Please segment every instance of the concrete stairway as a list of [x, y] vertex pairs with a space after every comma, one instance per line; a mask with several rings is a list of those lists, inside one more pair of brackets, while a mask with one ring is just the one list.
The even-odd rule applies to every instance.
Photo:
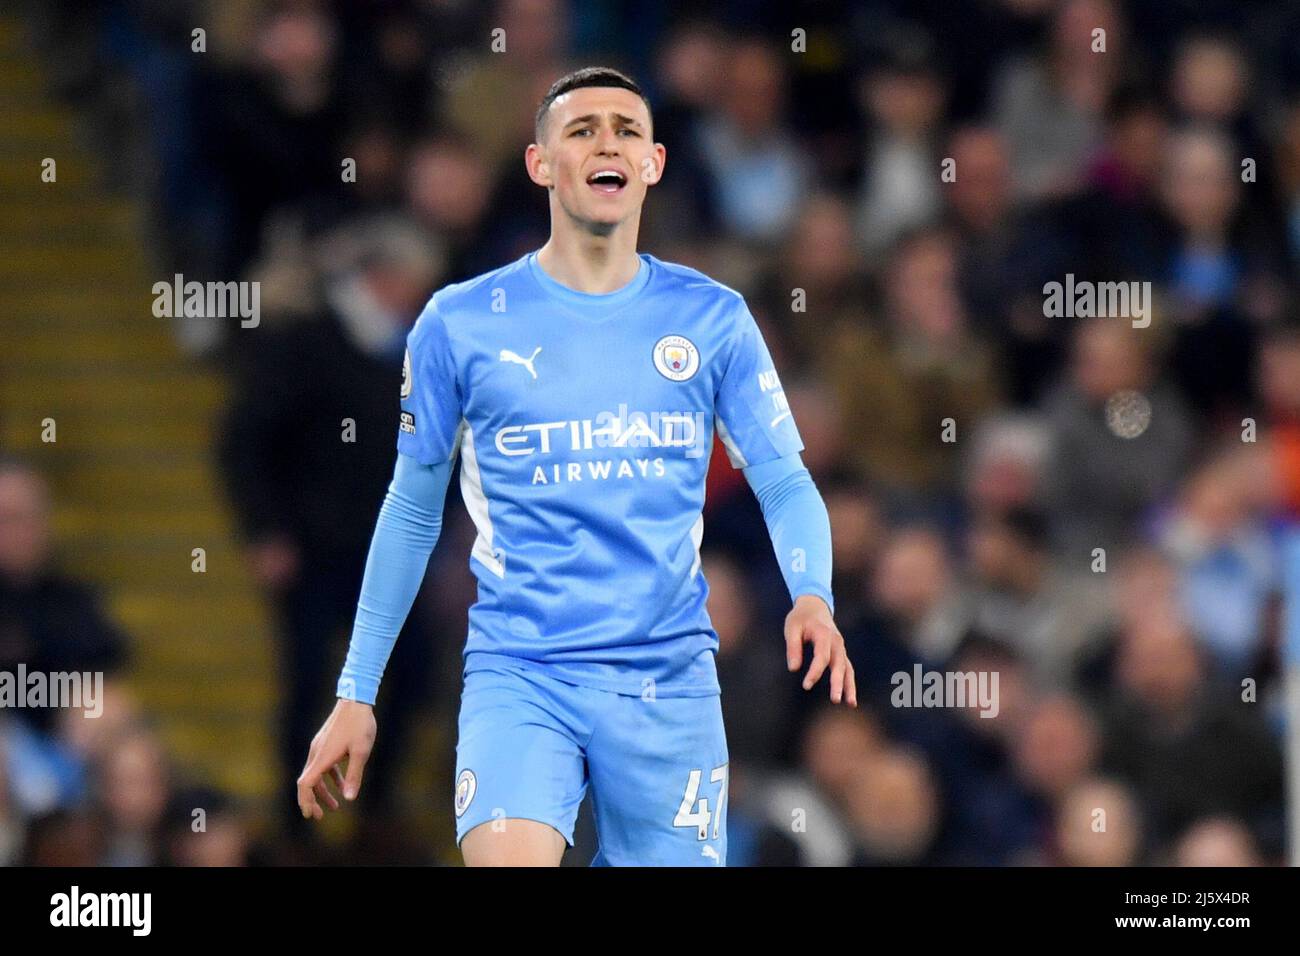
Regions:
[[[27, 47], [19, 23], [0, 16], [0, 446], [29, 455], [53, 484], [58, 547], [67, 569], [101, 586], [114, 616], [133, 637], [136, 661], [129, 678], [147, 712], [159, 719], [166, 740], [184, 768], [243, 797], [266, 798], [272, 786], [273, 664], [267, 612], [243, 567], [212, 462], [213, 424], [224, 402], [225, 382], [178, 351], [166, 320], [153, 317], [151, 286], [161, 279], [147, 255], [139, 208], [97, 179], [97, 158], [79, 135], [76, 117], [44, 91], [39, 63]], [[57, 160], [57, 182], [41, 182], [41, 163], [46, 156]], [[194, 548], [206, 549], [206, 574], [191, 571]], [[57, 441], [42, 442], [43, 420], [54, 419]]]

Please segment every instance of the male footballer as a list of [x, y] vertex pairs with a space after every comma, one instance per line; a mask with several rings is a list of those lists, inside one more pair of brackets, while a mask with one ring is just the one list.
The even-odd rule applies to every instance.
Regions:
[[592, 865], [725, 865], [728, 758], [700, 555], [706, 474], [715, 431], [758, 499], [794, 605], [783, 626], [788, 669], [801, 670], [805, 643], [813, 647], [805, 691], [829, 671], [829, 699], [857, 706], [854, 674], [833, 616], [828, 512], [800, 457], [803, 445], [763, 338], [741, 295], [694, 270], [636, 252], [642, 203], [665, 169], [665, 147], [653, 140], [650, 106], [636, 82], [613, 70], [588, 67], [557, 80], [542, 101], [525, 158], [529, 178], [549, 192], [551, 233], [543, 247], [495, 271], [437, 291], [408, 335], [394, 476], [378, 517], [335, 709], [316, 736], [296, 790], [305, 818], [340, 807], [325, 778], [354, 800], [377, 732], [372, 709], [387, 659], [420, 585], [441, 528], [443, 503], [457, 454], [462, 496], [478, 532], [469, 561], [479, 584], [465, 646], [454, 799], [457, 839], [467, 865], [558, 865], [571, 842], [580, 802], [590, 792], [599, 848]]

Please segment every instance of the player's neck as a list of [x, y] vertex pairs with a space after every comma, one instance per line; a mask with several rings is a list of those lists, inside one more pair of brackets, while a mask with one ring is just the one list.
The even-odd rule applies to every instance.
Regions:
[[576, 291], [591, 294], [604, 294], [616, 291], [626, 286], [636, 277], [641, 264], [636, 252], [636, 231], [626, 233], [619, 229], [609, 236], [574, 235], [560, 236], [554, 232], [537, 254], [538, 265], [554, 280]]

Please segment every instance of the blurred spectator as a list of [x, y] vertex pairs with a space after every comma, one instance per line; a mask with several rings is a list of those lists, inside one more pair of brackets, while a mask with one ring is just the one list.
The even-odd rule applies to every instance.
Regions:
[[57, 719], [57, 736], [61, 744], [66, 745], [82, 764], [92, 764], [102, 761], [116, 740], [123, 739], [126, 730], [141, 723], [144, 719], [143, 708], [121, 679], [105, 680], [97, 705], [98, 716], [87, 720], [85, 708], [62, 708]]
[[925, 751], [943, 781], [949, 810], [946, 841], [952, 862], [976, 865], [1005, 865], [1022, 860], [1039, 835], [1041, 804], [1016, 776], [1014, 760], [1016, 743], [1025, 735], [1034, 703], [1030, 675], [1021, 657], [1009, 646], [973, 631], [968, 633], [945, 666], [946, 673], [983, 678], [992, 708], [986, 709], [978, 692], [961, 707], [954, 700], [946, 710], [909, 711], [914, 719], [903, 730], [904, 736]]
[[[1170, 141], [1167, 117], [1159, 98], [1141, 83], [1117, 87], [1107, 102], [1101, 141], [1089, 157], [1080, 190], [1040, 209], [1021, 239], [1029, 239], [1040, 248], [1036, 255], [1023, 240], [1016, 252], [1026, 254], [1031, 266], [1020, 270], [1021, 281], [1059, 279], [1064, 273], [1099, 280], [1151, 281], [1162, 291], [1170, 257], [1171, 225], [1160, 202]], [[1071, 327], [1059, 319], [1051, 319], [1047, 332], [1050, 372], [1058, 373]], [[1156, 312], [1154, 323], [1170, 317], [1164, 312]]]
[[34, 731], [29, 723], [19, 718], [5, 715], [0, 721], [0, 757], [5, 764], [4, 773], [8, 781], [9, 796], [16, 819], [27, 819], [74, 805], [83, 798], [86, 781], [83, 764], [62, 739]]
[[334, 219], [374, 216], [399, 208], [402, 187], [401, 170], [404, 153], [399, 135], [392, 127], [374, 119], [367, 118], [348, 134], [342, 147], [344, 156], [356, 161], [355, 182], [347, 182], [339, 201], [331, 204]]
[[[1216, 128], [1232, 139], [1239, 148], [1240, 155], [1254, 159], [1252, 188], [1266, 196], [1270, 205], [1277, 195], [1273, 150], [1258, 124], [1258, 115], [1250, 107], [1248, 96], [1254, 83], [1251, 64], [1242, 45], [1231, 33], [1196, 29], [1181, 39], [1170, 69], [1170, 93], [1174, 114], [1180, 122], [1190, 125], [1202, 124]], [[1260, 208], [1259, 213], [1272, 216], [1272, 210]]]
[[1054, 562], [1050, 556], [1046, 515], [1034, 509], [1018, 508], [1005, 513], [989, 512], [975, 517], [968, 541], [972, 580], [960, 599], [958, 615], [965, 627], [1006, 643], [1025, 659], [1036, 681], [1046, 687], [1066, 687], [1076, 666], [1107, 617], [1103, 580], [1084, 569]]
[[[1122, 318], [1099, 318], [1082, 321], [1075, 335], [1069, 378], [1044, 399], [1044, 413], [1052, 434], [1046, 501], [1050, 511], [1056, 548], [1077, 567], [1090, 560], [1093, 548], [1119, 549], [1140, 535], [1149, 508], [1170, 492], [1187, 463], [1193, 439], [1190, 422], [1178, 395], [1159, 381], [1148, 329], [1134, 329]], [[1108, 421], [1107, 402], [1132, 390], [1145, 398], [1150, 413], [1134, 415], [1133, 420]], [[1126, 431], [1138, 432], [1134, 437], [1123, 437]]]
[[985, 126], [967, 126], [952, 133], [945, 151], [952, 164], [953, 180], [943, 183], [947, 222], [958, 239], [958, 276], [961, 292], [970, 309], [972, 322], [981, 333], [1001, 341], [1009, 370], [1008, 383], [1014, 388], [1022, 375], [1018, 356], [1019, 340], [1028, 337], [1024, 331], [1007, 323], [1012, 311], [1010, 299], [1018, 293], [1016, 256], [1020, 253], [1021, 224], [1012, 204], [1010, 169], [1006, 142], [996, 130]]
[[[107, 617], [94, 590], [59, 571], [53, 549], [50, 521], [51, 503], [46, 483], [32, 467], [14, 457], [0, 457], [0, 670], [13, 671], [21, 663], [31, 672], [117, 672], [127, 660], [127, 640], [116, 625]], [[38, 730], [49, 730], [54, 720], [54, 709], [24, 709], [21, 717]]]
[[1111, 695], [1117, 679], [1115, 670], [1117, 655], [1126, 634], [1146, 626], [1148, 622], [1162, 620], [1180, 615], [1181, 598], [1178, 572], [1167, 556], [1154, 546], [1140, 545], [1120, 554], [1105, 575], [1111, 586], [1107, 601], [1108, 618], [1085, 652], [1074, 672], [1074, 685], [1093, 703], [1100, 703]]
[[551, 82], [564, 72], [564, 45], [570, 25], [566, 4], [556, 0], [500, 0], [494, 6], [489, 25], [504, 43], [504, 52], [493, 52], [489, 45], [494, 39], [487, 31], [477, 38], [475, 48], [460, 51], [461, 62], [455, 65], [446, 85], [445, 123], [449, 129], [470, 139], [481, 162], [494, 174], [511, 161], [521, 162], [523, 146], [532, 141], [534, 110]]
[[873, 62], [861, 85], [863, 108], [873, 123], [859, 203], [859, 227], [862, 246], [868, 254], [879, 254], [905, 231], [922, 225], [937, 215], [939, 203], [937, 128], [942, 116], [944, 89], [928, 36], [899, 35], [880, 59]]
[[762, 802], [773, 825], [787, 829], [792, 834], [807, 865], [816, 866], [843, 866], [849, 863], [852, 851], [852, 841], [839, 809], [856, 769], [885, 745], [878, 724], [863, 710], [847, 710], [822, 703], [803, 727], [801, 773], [778, 776], [765, 782]]
[[1015, 753], [1019, 778], [1033, 791], [1053, 803], [1061, 800], [1094, 769], [1099, 746], [1099, 729], [1091, 716], [1076, 699], [1064, 695], [1047, 698], [1037, 703], [1031, 711], [1023, 735], [1018, 739]]
[[958, 286], [954, 236], [945, 230], [925, 229], [900, 240], [887, 267], [884, 329], [863, 331], [852, 345], [842, 340], [828, 343], [827, 372], [842, 398], [847, 430], [857, 440], [849, 453], [864, 473], [892, 489], [933, 494], [955, 490], [957, 441], [944, 440], [945, 419], [953, 419], [959, 437], [965, 429], [973, 429], [997, 399], [998, 389], [991, 353], [970, 327]]
[[1176, 231], [1164, 274], [1177, 322], [1172, 360], [1177, 379], [1187, 398], [1202, 412], [1221, 415], [1233, 413], [1252, 399], [1250, 365], [1261, 325], [1279, 320], [1285, 298], [1278, 288], [1279, 243], [1265, 223], [1243, 204], [1243, 187], [1238, 144], [1213, 126], [1197, 126], [1175, 133], [1170, 143], [1161, 198]]
[[1132, 784], [1143, 806], [1152, 840], [1168, 841], [1202, 815], [1224, 813], [1238, 817], [1262, 837], [1277, 840], [1280, 832], [1282, 763], [1280, 749], [1251, 703], [1243, 702], [1239, 688], [1217, 684], [1208, 676], [1205, 655], [1198, 649], [1183, 620], [1162, 614], [1125, 634], [1118, 661], [1119, 690], [1107, 717], [1102, 766]]
[[868, 298], [866, 276], [856, 249], [850, 208], [842, 198], [821, 192], [808, 198], [793, 224], [779, 260], [756, 298], [771, 323], [773, 340], [768, 346], [778, 348], [783, 356], [782, 373], [787, 379], [797, 375], [824, 376], [827, 361], [838, 349], [856, 349], [860, 344], [859, 334], [867, 319]]
[[[224, 421], [219, 458], [247, 545], [251, 571], [277, 605], [283, 686], [280, 794], [289, 794], [332, 693], [340, 659], [338, 646], [349, 635], [374, 522], [392, 473], [394, 431], [404, 340], [440, 271], [436, 250], [420, 232], [397, 220], [357, 226], [333, 237], [326, 249], [333, 269], [325, 288], [326, 311], [318, 317], [263, 335], [244, 361], [237, 400]], [[377, 715], [385, 725], [385, 747], [376, 750], [362, 799], [379, 808], [387, 803], [414, 710], [426, 704], [430, 641], [419, 613], [412, 613], [397, 643]], [[295, 803], [285, 798], [280, 807], [290, 827], [304, 825]]]
[[853, 787], [853, 776], [857, 768], [872, 758], [884, 745], [880, 729], [874, 720], [863, 711], [835, 709], [820, 707], [808, 725], [804, 737], [804, 762], [814, 783], [831, 799], [841, 803], [848, 798]]
[[1008, 414], [985, 419], [976, 430], [965, 466], [965, 493], [968, 507], [977, 512], [1004, 512], [1041, 506], [1044, 498], [1044, 479], [1050, 441], [1044, 422], [1034, 416]]
[[936, 785], [921, 756], [904, 751], [895, 750], [885, 752], [857, 771], [853, 783], [846, 792], [848, 820], [857, 845], [854, 866], [908, 865], [930, 865], [943, 862], [935, 853], [935, 843], [941, 824], [942, 809]]
[[[797, 682], [787, 671], [780, 636], [759, 628], [748, 583], [737, 561], [716, 552], [705, 555], [701, 566], [709, 585], [708, 612], [718, 637], [717, 672], [723, 692], [723, 713], [726, 726], [734, 728], [728, 739], [728, 752], [732, 760], [762, 770], [789, 759], [792, 728], [793, 696]], [[756, 700], [765, 702], [761, 709], [753, 708]]]
[[1234, 254], [1229, 233], [1240, 197], [1240, 187], [1232, 159], [1234, 147], [1223, 135], [1209, 128], [1198, 128], [1179, 132], [1172, 138], [1164, 178], [1163, 203], [1181, 234], [1181, 245], [1174, 250], [1171, 290], [1186, 321], [1198, 320], [1207, 311], [1230, 302], [1235, 291], [1242, 264]]
[[918, 660], [942, 661], [949, 657], [960, 638], [960, 622], [956, 616], [956, 575], [944, 542], [935, 532], [919, 527], [897, 527], [884, 541], [869, 585], [875, 617], [865, 622], [865, 633], [860, 633], [848, 618], [844, 629], [850, 655], [859, 671], [859, 682], [870, 688], [879, 680], [882, 693], [891, 675]]
[[180, 866], [234, 867], [248, 865], [254, 848], [251, 834], [243, 817], [233, 801], [221, 792], [212, 788], [199, 787], [182, 790], [173, 796], [167, 808], [164, 835], [164, 856], [167, 864]]
[[246, 63], [227, 73], [212, 76], [198, 112], [204, 161], [210, 166], [225, 204], [226, 222], [216, 223], [228, 237], [215, 263], [214, 273], [224, 281], [238, 278], [260, 249], [263, 221], [275, 208], [306, 201], [323, 193], [337, 196], [341, 188], [338, 132], [345, 127], [337, 62], [339, 37], [333, 20], [322, 10], [311, 5], [289, 5], [270, 11], [260, 23]]
[[698, 126], [703, 116], [710, 110], [728, 54], [728, 43], [720, 27], [707, 21], [689, 21], [674, 25], [657, 52], [657, 87], [652, 98], [655, 139], [664, 143], [673, 169], [649, 193], [646, 212], [640, 224], [645, 245], [663, 250], [663, 258], [672, 261], [689, 261], [697, 255], [698, 244], [714, 233], [717, 216], [710, 178], [702, 157]]
[[816, 482], [826, 505], [832, 531], [832, 587], [836, 602], [836, 618], [842, 632], [852, 631], [869, 612], [869, 588], [872, 571], [885, 543], [885, 519], [879, 502], [868, 487], [846, 472], [838, 472]]
[[1207, 818], [1191, 826], [1179, 839], [1175, 846], [1173, 858], [1174, 865], [1186, 867], [1227, 867], [1258, 866], [1263, 865], [1255, 841], [1248, 829], [1238, 821], [1230, 818]]
[[1091, 778], [1073, 786], [1060, 802], [1055, 825], [1055, 863], [1069, 866], [1133, 866], [1142, 862], [1145, 834], [1139, 808], [1132, 792], [1120, 783], [1106, 778]]
[[138, 725], [124, 731], [103, 756], [97, 769], [98, 789], [96, 802], [104, 822], [104, 855], [99, 865], [112, 866], [153, 866], [162, 862], [164, 814], [171, 791], [174, 772], [159, 740], [151, 730]]
[[491, 180], [479, 157], [466, 144], [454, 139], [441, 138], [421, 142], [411, 152], [407, 182], [407, 195], [412, 212], [419, 222], [450, 247], [449, 271], [455, 276], [467, 273], [475, 255], [474, 247], [490, 197]]
[[1259, 509], [1265, 503], [1255, 491], [1265, 452], [1240, 444], [1211, 460], [1191, 475], [1178, 502], [1159, 530], [1161, 542], [1181, 570], [1182, 601], [1187, 619], [1196, 622], [1196, 629], [1225, 676], [1240, 677], [1253, 672], [1266, 637], [1271, 605], [1279, 585], [1279, 559], [1273, 539]]
[[25, 866], [90, 868], [104, 864], [105, 833], [101, 824], [90, 813], [80, 810], [59, 810], [35, 819], [29, 827], [21, 865]]
[[1170, 91], [1175, 109], [1185, 118], [1230, 125], [1242, 115], [1249, 83], [1248, 68], [1241, 51], [1230, 38], [1206, 33], [1194, 33], [1183, 39], [1171, 69]]
[[722, 82], [718, 88], [718, 109], [705, 117], [699, 127], [699, 150], [711, 175], [721, 226], [741, 240], [772, 243], [792, 224], [809, 189], [811, 170], [795, 139], [784, 128], [786, 73], [781, 59], [766, 40], [749, 39], [738, 42], [729, 53]]
[[1100, 116], [1121, 64], [1126, 61], [1122, 26], [1117, 8], [1107, 0], [1067, 0], [1058, 7], [1047, 51], [1031, 59], [1013, 60], [1004, 67], [996, 85], [993, 110], [998, 126], [1010, 145], [1014, 182], [1019, 196], [1025, 200], [1059, 196], [1077, 188], [1088, 152], [1098, 142]]
[[[1112, 204], [1111, 211], [1120, 213], [1119, 222], [1112, 222], [1110, 229], [1116, 240], [1122, 240], [1121, 232], [1130, 227], [1149, 233], [1153, 230], [1153, 223], [1143, 221], [1151, 212], [1148, 205], [1157, 195], [1168, 138], [1168, 122], [1157, 97], [1143, 86], [1126, 86], [1116, 90], [1107, 106], [1104, 139], [1088, 170], [1089, 191]], [[1149, 261], [1143, 261], [1134, 271], [1142, 275], [1148, 274]], [[1116, 257], [1113, 265], [1122, 267], [1126, 263]]]

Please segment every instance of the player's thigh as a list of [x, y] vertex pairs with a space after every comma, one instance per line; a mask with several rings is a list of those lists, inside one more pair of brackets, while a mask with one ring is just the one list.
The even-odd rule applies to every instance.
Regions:
[[560, 866], [567, 841], [553, 826], [528, 819], [503, 819], [499, 821], [484, 822], [470, 830], [461, 841], [461, 849], [466, 866], [475, 867], [508, 866]]
[[623, 696], [603, 711], [588, 748], [593, 810], [600, 849], [594, 865], [712, 866], [725, 865], [728, 756], [719, 697], [645, 699]]
[[[475, 671], [466, 676], [459, 716], [454, 804], [457, 840], [466, 851], [466, 862], [472, 864], [482, 856], [518, 855], [501, 862], [526, 864], [548, 861], [554, 846], [562, 854], [565, 843], [572, 844], [574, 823], [587, 786], [585, 756], [570, 723], [564, 718], [566, 701], [553, 695], [548, 683], [511, 671]], [[553, 830], [556, 839], [535, 834], [537, 828]], [[462, 843], [471, 832], [477, 832], [472, 844]], [[535, 826], [517, 826], [518, 821], [531, 821]]]

